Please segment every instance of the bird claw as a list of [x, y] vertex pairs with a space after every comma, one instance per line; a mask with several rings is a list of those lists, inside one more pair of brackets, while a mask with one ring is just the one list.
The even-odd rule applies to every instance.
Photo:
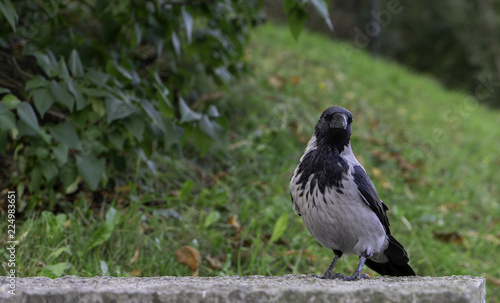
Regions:
[[339, 273], [335, 274], [331, 271], [326, 271], [324, 275], [313, 275], [316, 277], [322, 279], [344, 279], [346, 278], [343, 274]]
[[355, 273], [351, 276], [344, 277], [345, 282], [346, 281], [350, 281], [364, 279], [368, 279], [370, 278], [368, 274], [365, 274], [367, 273], [361, 275], [360, 273]]

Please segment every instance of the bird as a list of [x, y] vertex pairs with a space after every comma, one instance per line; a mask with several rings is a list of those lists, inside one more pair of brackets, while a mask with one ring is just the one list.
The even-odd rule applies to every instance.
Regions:
[[[289, 186], [294, 212], [301, 217], [310, 234], [324, 247], [332, 250], [334, 254], [333, 260], [323, 276], [316, 276], [325, 279], [342, 279], [348, 281], [370, 278], [367, 274], [362, 274], [362, 269], [365, 264], [380, 275], [397, 276], [414, 276], [415, 272], [409, 264], [409, 257], [403, 246], [391, 234], [387, 214], [388, 208], [379, 197], [375, 187], [365, 170], [353, 153], [350, 142], [353, 118], [351, 112], [344, 108], [334, 106], [326, 109], [322, 114], [299, 162], [291, 177]], [[333, 270], [339, 258], [343, 255], [356, 254], [359, 258], [359, 263], [352, 276], [345, 276], [340, 273], [334, 274]]]

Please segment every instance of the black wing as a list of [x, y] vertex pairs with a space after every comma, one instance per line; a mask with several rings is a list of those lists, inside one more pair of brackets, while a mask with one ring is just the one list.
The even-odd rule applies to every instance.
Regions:
[[354, 174], [353, 172], [354, 181], [357, 186], [361, 196], [363, 199], [377, 216], [384, 227], [387, 234], [390, 234], [389, 223], [386, 213], [388, 208], [379, 198], [375, 187], [363, 168], [357, 164], [354, 168]]
[[408, 264], [409, 260], [407, 253], [402, 245], [390, 234], [389, 223], [386, 213], [388, 207], [381, 201], [373, 184], [363, 168], [358, 165], [354, 167], [354, 181], [362, 198], [375, 213], [383, 225], [387, 235], [389, 244], [384, 253], [389, 260], [385, 263], [378, 263], [369, 259], [365, 263], [368, 267], [382, 275], [399, 276], [412, 276], [416, 274]]

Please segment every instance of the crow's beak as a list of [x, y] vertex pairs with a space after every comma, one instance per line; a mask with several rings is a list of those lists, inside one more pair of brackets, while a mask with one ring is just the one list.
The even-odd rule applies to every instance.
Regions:
[[330, 128], [339, 129], [347, 129], [347, 125], [348, 125], [347, 121], [348, 119], [346, 115], [338, 113], [334, 115], [330, 123], [329, 124]]

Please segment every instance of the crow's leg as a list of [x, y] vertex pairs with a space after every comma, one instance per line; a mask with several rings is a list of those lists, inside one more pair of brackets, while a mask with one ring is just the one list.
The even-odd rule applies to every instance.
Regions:
[[330, 265], [323, 276], [315, 275], [317, 277], [323, 279], [333, 279], [338, 278], [345, 279], [345, 276], [339, 273], [335, 274], [333, 273], [333, 269], [337, 261], [342, 255], [343, 254], [341, 251], [337, 250], [333, 250], [333, 251], [335, 255]]
[[361, 274], [361, 273], [363, 266], [365, 263], [368, 256], [369, 255], [365, 252], [363, 252], [359, 258], [360, 260], [357, 268], [354, 272], [352, 276], [346, 277], [344, 277], [344, 280], [349, 281], [363, 279], [367, 279], [369, 278], [368, 274]]

